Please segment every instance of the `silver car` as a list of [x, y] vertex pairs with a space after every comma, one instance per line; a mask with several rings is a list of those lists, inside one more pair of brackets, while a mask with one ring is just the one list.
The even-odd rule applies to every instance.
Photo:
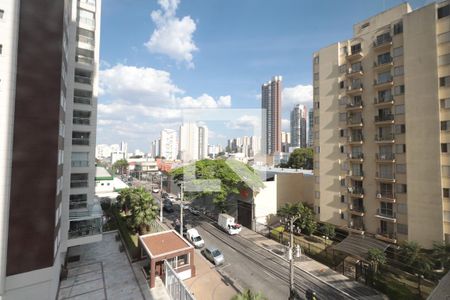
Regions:
[[224, 257], [223, 255], [217, 248], [213, 247], [208, 247], [204, 250], [204, 254], [206, 258], [216, 265], [220, 265], [224, 263]]

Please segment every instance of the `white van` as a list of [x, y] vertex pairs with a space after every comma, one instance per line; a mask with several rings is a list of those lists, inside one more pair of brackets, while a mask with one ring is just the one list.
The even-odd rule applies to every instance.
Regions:
[[197, 248], [202, 248], [204, 245], [204, 241], [195, 228], [190, 228], [192, 229], [187, 230], [186, 235], [187, 239]]

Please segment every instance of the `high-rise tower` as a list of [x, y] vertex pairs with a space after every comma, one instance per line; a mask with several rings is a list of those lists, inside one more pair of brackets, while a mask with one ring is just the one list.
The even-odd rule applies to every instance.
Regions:
[[281, 112], [282, 90], [282, 76], [274, 76], [272, 80], [262, 85], [262, 90], [261, 94], [262, 100], [262, 108], [264, 111], [262, 118], [263, 122], [262, 130], [263, 128], [263, 142], [265, 139], [264, 147], [266, 148], [264, 153], [271, 155], [277, 152], [281, 152]]

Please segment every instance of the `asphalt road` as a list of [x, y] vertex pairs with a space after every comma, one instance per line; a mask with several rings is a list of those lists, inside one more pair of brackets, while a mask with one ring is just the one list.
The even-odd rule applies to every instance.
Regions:
[[[194, 216], [189, 213], [188, 210], [184, 210], [184, 219], [187, 228], [195, 227], [203, 238], [206, 245], [216, 246], [224, 255], [225, 259], [225, 263], [221, 266], [216, 267], [217, 271], [240, 287], [262, 292], [269, 299], [287, 299], [289, 294], [289, 263], [277, 255], [262, 248], [251, 241], [238, 235], [232, 236], [223, 231], [212, 221], [202, 216]], [[370, 289], [364, 287], [363, 289], [353, 289], [347, 288], [343, 291], [336, 288], [325, 283], [314, 276], [296, 267], [295, 272], [295, 288], [303, 296], [306, 290], [310, 289], [316, 292], [318, 299], [367, 299], [373, 296], [378, 296]], [[173, 226], [176, 219], [180, 219], [180, 208], [178, 204], [174, 203], [175, 212], [169, 214], [164, 211], [164, 223]], [[153, 194], [159, 203], [160, 196]]]

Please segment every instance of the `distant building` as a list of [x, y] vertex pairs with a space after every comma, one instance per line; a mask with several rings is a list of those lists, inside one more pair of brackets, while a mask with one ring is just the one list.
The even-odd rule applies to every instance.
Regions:
[[265, 154], [271, 154], [281, 151], [281, 114], [282, 92], [282, 76], [274, 76], [272, 80], [262, 85], [261, 93], [262, 109], [265, 111], [262, 117], [263, 124], [262, 125], [262, 130], [265, 142], [264, 149]]
[[95, 152], [95, 156], [97, 159], [101, 159], [108, 158], [111, 156], [111, 148], [109, 145], [105, 144], [98, 144], [100, 145], [96, 145]]
[[312, 148], [314, 140], [313, 142], [314, 124], [314, 109], [310, 109], [308, 113], [308, 147]]
[[127, 154], [123, 152], [119, 151], [115, 152], [111, 152], [111, 164], [113, 164], [119, 160], [126, 159]]
[[208, 129], [207, 127], [202, 125], [198, 127], [198, 159], [203, 159], [208, 157]]
[[305, 105], [298, 104], [294, 106], [294, 107], [290, 115], [291, 142], [291, 146], [304, 148], [307, 147], [307, 109]]
[[291, 133], [287, 132], [281, 132], [281, 138], [282, 148], [282, 152], [288, 152], [289, 147], [291, 143]]
[[151, 144], [151, 148], [150, 150], [151, 156], [155, 158], [156, 157], [160, 156], [160, 149], [161, 139], [155, 139]]
[[177, 134], [176, 130], [168, 129], [164, 129], [161, 131], [160, 142], [160, 147], [161, 149], [160, 156], [163, 157], [168, 160], [176, 160], [178, 155], [178, 141]]
[[188, 122], [180, 125], [179, 136], [179, 157], [182, 161], [187, 162], [191, 161], [198, 160], [199, 156], [199, 130], [197, 125], [193, 122]]
[[223, 149], [221, 145], [209, 145], [208, 148], [208, 156], [212, 158], [215, 158], [219, 153], [223, 151]]

